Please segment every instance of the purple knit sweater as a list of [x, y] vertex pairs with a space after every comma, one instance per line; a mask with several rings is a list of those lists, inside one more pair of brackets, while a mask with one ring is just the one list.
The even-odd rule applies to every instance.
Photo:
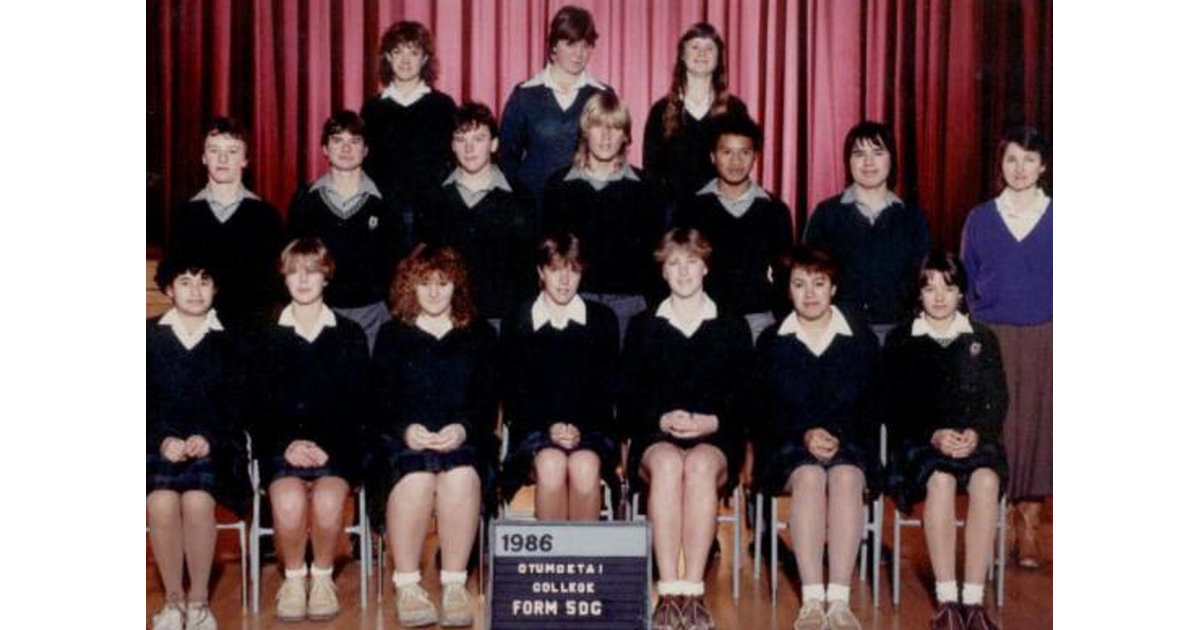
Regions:
[[968, 279], [967, 300], [973, 316], [984, 322], [1013, 325], [1033, 325], [1052, 321], [1053, 203], [1048, 206], [1045, 213], [1025, 239], [1018, 242], [1005, 225], [994, 198], [974, 208], [969, 214], [963, 229], [961, 253]]

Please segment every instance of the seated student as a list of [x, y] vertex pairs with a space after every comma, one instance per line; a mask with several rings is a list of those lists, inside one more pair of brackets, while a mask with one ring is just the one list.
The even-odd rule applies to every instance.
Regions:
[[[183, 260], [206, 260], [210, 273], [221, 278], [222, 287], [214, 304], [225, 322], [233, 331], [268, 324], [272, 312], [282, 300], [275, 274], [275, 260], [284, 243], [282, 223], [278, 210], [243, 186], [243, 172], [248, 163], [248, 132], [233, 118], [219, 117], [206, 128], [202, 161], [207, 170], [207, 186], [188, 201], [175, 207], [172, 212], [166, 254]], [[167, 283], [160, 276], [159, 284]]]
[[665, 227], [663, 200], [654, 187], [646, 182], [641, 171], [627, 163], [627, 150], [630, 139], [631, 118], [627, 107], [613, 92], [599, 92], [586, 102], [579, 123], [579, 141], [573, 164], [552, 174], [546, 185], [543, 214], [545, 231], [566, 230], [578, 235], [590, 267], [581, 289], [585, 298], [607, 305], [616, 311], [622, 335], [631, 317], [646, 308], [648, 295], [658, 287], [652, 253]]
[[396, 265], [403, 256], [403, 221], [399, 212], [385, 203], [375, 183], [363, 172], [363, 163], [370, 150], [364, 143], [364, 122], [354, 111], [343, 110], [335, 113], [325, 122], [322, 133], [322, 150], [331, 168], [310, 186], [297, 192], [292, 202], [288, 218], [287, 232], [292, 238], [313, 237], [321, 239], [338, 265], [337, 278], [331, 278], [323, 299], [335, 312], [357, 323], [365, 332], [369, 348], [373, 346], [379, 328], [389, 317], [386, 302], [388, 287]]
[[[276, 597], [276, 618], [285, 621], [333, 619], [340, 609], [332, 576], [334, 559], [343, 529], [344, 504], [350, 489], [361, 482], [362, 434], [369, 402], [369, 361], [365, 335], [357, 324], [333, 312], [323, 301], [324, 288], [335, 276], [335, 263], [321, 240], [307, 237], [290, 242], [279, 258], [279, 269], [292, 300], [262, 337], [254, 359], [257, 406], [251, 426], [254, 452], [270, 499], [275, 543], [285, 577]], [[312, 565], [305, 566], [305, 548], [312, 541]]]
[[[146, 333], [147, 367], [147, 508], [151, 549], [166, 592], [165, 605], [153, 618], [153, 630], [215, 630], [218, 626], [208, 606], [208, 586], [216, 539], [215, 507], [218, 502], [239, 514], [245, 513], [251, 489], [246, 471], [246, 440], [240, 426], [240, 409], [233, 344], [212, 306], [217, 283], [204, 266], [170, 257], [159, 268], [160, 287], [170, 299], [173, 307], [159, 318], [148, 322]], [[185, 559], [189, 581], [185, 599], [183, 576]]]
[[865, 120], [848, 131], [843, 146], [846, 187], [843, 192], [822, 201], [814, 209], [802, 234], [805, 245], [827, 251], [842, 268], [841, 290], [836, 300], [840, 307], [858, 316], [871, 326], [881, 346], [888, 330], [908, 316], [910, 296], [915, 292], [916, 269], [929, 249], [931, 237], [923, 211], [914, 204], [901, 200], [892, 190], [898, 180], [896, 144], [891, 128], [883, 123]]
[[504, 463], [504, 490], [508, 499], [531, 480], [536, 481], [535, 515], [540, 520], [598, 520], [601, 508], [600, 482], [602, 470], [610, 488], [618, 488], [615, 468], [621, 452], [613, 417], [619, 348], [616, 316], [607, 306], [582, 299], [577, 293], [585, 267], [579, 239], [569, 233], [557, 233], [543, 238], [537, 249], [537, 269], [542, 289], [538, 297], [521, 305], [504, 325], [501, 341], [504, 390], [504, 418], [510, 429], [508, 457]]
[[[802, 585], [802, 607], [793, 627], [797, 630], [849, 630], [862, 628], [848, 607], [850, 583], [863, 528], [864, 500], [876, 496], [879, 474], [877, 396], [879, 364], [878, 342], [870, 329], [848, 318], [831, 302], [838, 289], [838, 269], [824, 252], [800, 246], [783, 258], [793, 310], [783, 321], [766, 329], [757, 342], [756, 372], [760, 410], [756, 435], [756, 481], [761, 491], [769, 496], [792, 494], [789, 525]], [[827, 589], [822, 572], [828, 543], [829, 580]]]
[[[655, 629], [715, 628], [715, 622], [703, 602], [705, 565], [715, 537], [718, 500], [735, 486], [745, 450], [740, 410], [746, 373], [752, 357], [750, 332], [744, 319], [719, 307], [703, 290], [712, 247], [697, 230], [676, 228], [665, 234], [654, 256], [672, 293], [653, 310], [639, 314], [631, 321], [622, 358], [622, 423], [632, 439], [628, 466], [631, 491], [649, 492], [645, 510], [652, 525], [653, 548], [659, 574], [658, 599], [651, 624]], [[681, 551], [685, 564], [683, 575], [679, 575], [678, 564]]]
[[[934, 250], [925, 258], [918, 276], [920, 315], [890, 331], [883, 352], [889, 383], [893, 454], [889, 461], [889, 485], [899, 508], [907, 512], [924, 499], [923, 527], [934, 575], [938, 609], [931, 623], [932, 630], [991, 630], [997, 628], [983, 609], [984, 584], [995, 542], [998, 502], [1008, 477], [1008, 466], [1001, 436], [1008, 399], [999, 343], [993, 331], [962, 313], [966, 283], [963, 266], [954, 254]], [[956, 534], [955, 495], [963, 490], [970, 496], [965, 528], [966, 552], [961, 607], [955, 574]]]
[[[394, 559], [397, 615], [402, 626], [413, 627], [438, 623], [447, 628], [473, 625], [472, 599], [466, 590], [467, 567], [482, 510], [494, 487], [498, 401], [495, 383], [495, 332], [475, 315], [465, 261], [454, 249], [419, 246], [400, 264], [391, 290], [393, 318], [381, 330], [374, 357], [380, 408], [371, 440], [377, 445], [371, 474], [373, 511], [386, 513], [387, 545]], [[421, 585], [420, 562], [430, 518], [435, 514], [441, 562], [441, 617]]]
[[725, 114], [713, 119], [711, 157], [718, 176], [692, 195], [678, 210], [674, 218], [675, 226], [696, 228], [710, 240], [713, 246], [710, 277], [707, 282], [717, 303], [731, 313], [745, 317], [755, 338], [775, 320], [773, 313], [782, 301], [775, 279], [781, 271], [774, 269], [779, 257], [791, 247], [795, 234], [789, 209], [784, 203], [767, 193], [752, 179], [753, 168], [763, 141], [762, 129], [748, 117]]
[[468, 102], [457, 110], [452, 145], [457, 166], [453, 173], [423, 201], [417, 211], [416, 240], [431, 246], [448, 246], [459, 252], [469, 272], [470, 288], [477, 314], [498, 328], [501, 321], [519, 300], [534, 295], [536, 287], [528, 252], [533, 249], [534, 227], [530, 220], [530, 206], [526, 194], [510, 186], [508, 178], [491, 162], [498, 145], [496, 119], [485, 105]]

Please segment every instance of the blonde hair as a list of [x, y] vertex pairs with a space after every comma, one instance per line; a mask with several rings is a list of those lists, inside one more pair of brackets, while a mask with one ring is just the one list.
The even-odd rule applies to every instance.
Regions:
[[584, 105], [580, 119], [577, 146], [573, 161], [574, 167], [583, 168], [587, 167], [589, 153], [587, 134], [590, 129], [603, 126], [619, 129], [623, 131], [625, 138], [617, 158], [619, 166], [624, 166], [627, 151], [631, 138], [631, 116], [628, 108], [614, 92], [602, 91], [592, 96]]

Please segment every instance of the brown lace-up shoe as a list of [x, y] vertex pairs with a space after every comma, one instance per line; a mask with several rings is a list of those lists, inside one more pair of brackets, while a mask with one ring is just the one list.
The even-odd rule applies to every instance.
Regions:
[[930, 622], [930, 626], [931, 630], [965, 630], [966, 626], [965, 621], [962, 614], [961, 607], [957, 602], [945, 602], [940, 604]]
[[982, 605], [967, 605], [962, 607], [966, 630], [999, 630], [999, 628], [988, 616], [985, 609]]

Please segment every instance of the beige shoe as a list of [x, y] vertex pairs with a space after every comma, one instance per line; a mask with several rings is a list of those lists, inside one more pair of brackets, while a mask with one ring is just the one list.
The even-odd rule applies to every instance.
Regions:
[[311, 576], [309, 587], [307, 605], [307, 619], [315, 621], [322, 621], [332, 619], [338, 614], [340, 607], [336, 591], [336, 587], [331, 576], [327, 575]]
[[831, 602], [826, 613], [827, 626], [828, 630], [862, 630], [861, 624], [850, 610], [846, 602], [838, 601], [836, 602]]
[[186, 630], [217, 630], [218, 626], [207, 603], [205, 602], [188, 602], [186, 612]]
[[275, 616], [278, 620], [287, 622], [300, 621], [306, 619], [306, 577], [301, 577], [285, 578], [276, 596], [276, 605]]
[[793, 624], [793, 630], [826, 630], [827, 627], [826, 618], [822, 602], [815, 599], [804, 602], [797, 617]]
[[471, 597], [464, 584], [458, 583], [442, 584], [442, 612], [440, 622], [441, 627], [468, 627], [473, 625], [473, 608]]
[[167, 603], [152, 619], [152, 630], [184, 630], [184, 625], [185, 613], [182, 607], [177, 603]]
[[438, 618], [437, 611], [431, 601], [427, 592], [418, 584], [411, 584], [396, 588], [396, 610], [400, 625], [404, 627], [418, 627], [431, 625], [437, 622]]

